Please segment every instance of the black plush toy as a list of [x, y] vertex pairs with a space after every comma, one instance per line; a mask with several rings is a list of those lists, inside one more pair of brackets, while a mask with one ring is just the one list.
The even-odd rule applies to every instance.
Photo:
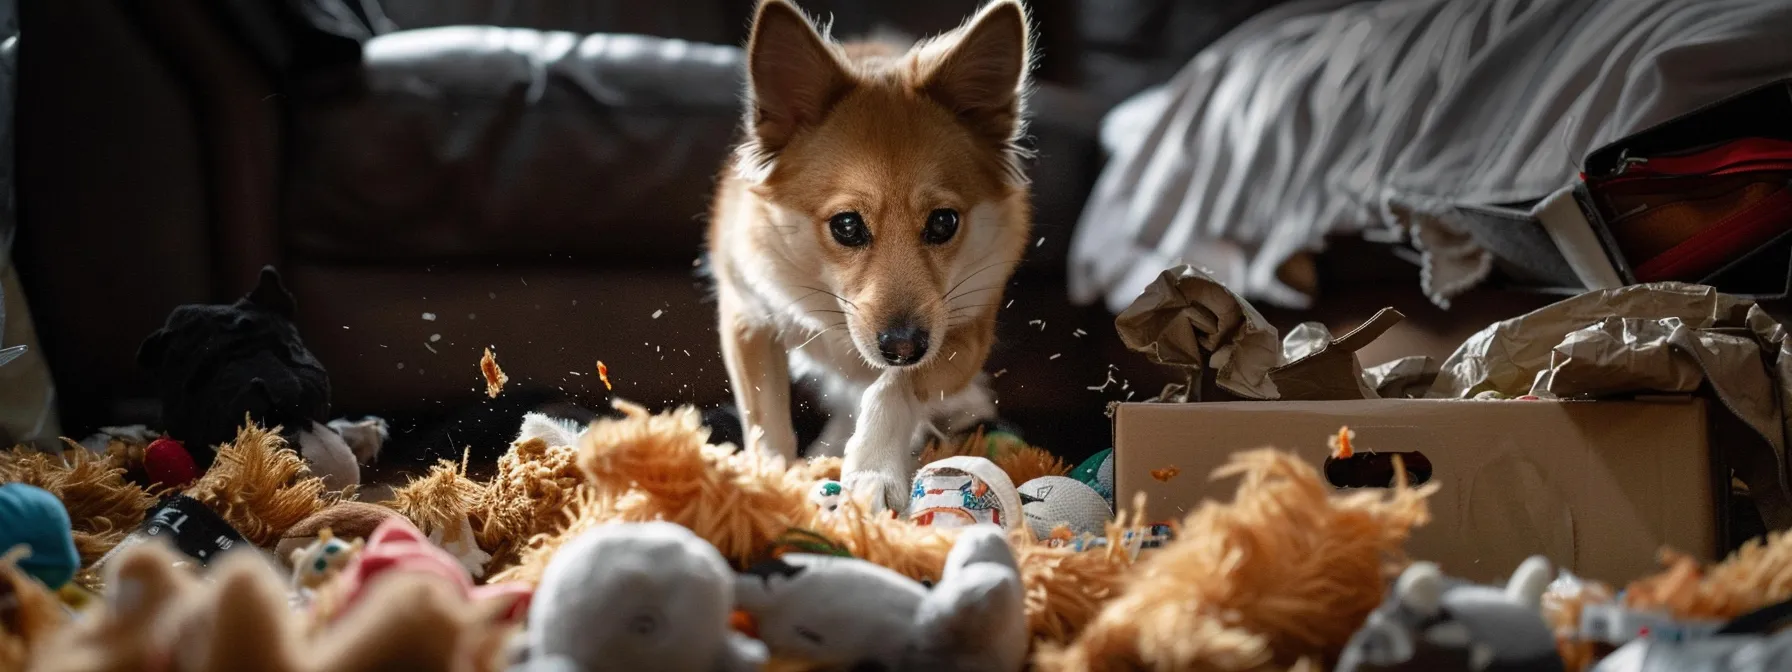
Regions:
[[279, 426], [332, 487], [340, 487], [358, 481], [358, 467], [339, 435], [325, 426], [331, 406], [327, 371], [305, 347], [292, 320], [296, 303], [272, 267], [263, 267], [256, 287], [246, 296], [231, 305], [185, 305], [175, 308], [164, 326], [145, 339], [137, 355], [139, 364], [154, 373], [159, 394], [163, 429], [171, 437], [181, 442], [201, 469], [209, 468], [215, 456], [215, 447], [233, 440], [246, 416], [265, 427]]

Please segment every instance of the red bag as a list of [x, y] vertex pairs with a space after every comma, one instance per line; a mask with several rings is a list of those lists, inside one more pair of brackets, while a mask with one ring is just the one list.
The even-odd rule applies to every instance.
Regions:
[[1610, 237], [1631, 268], [1636, 282], [1677, 281], [1697, 282], [1792, 230], [1792, 141], [1765, 137], [1745, 137], [1699, 148], [1647, 156], [1623, 156], [1610, 174], [1585, 178], [1587, 188], [1602, 217]]

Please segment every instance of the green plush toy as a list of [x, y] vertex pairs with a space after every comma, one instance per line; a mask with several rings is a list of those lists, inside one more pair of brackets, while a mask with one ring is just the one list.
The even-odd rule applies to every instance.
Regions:
[[1081, 463], [1069, 473], [1069, 476], [1088, 485], [1105, 498], [1111, 509], [1114, 503], [1114, 474], [1113, 451], [1111, 447], [1095, 454]]

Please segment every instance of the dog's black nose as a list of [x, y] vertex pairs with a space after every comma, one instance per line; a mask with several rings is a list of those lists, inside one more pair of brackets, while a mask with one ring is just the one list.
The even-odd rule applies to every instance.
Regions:
[[929, 333], [925, 330], [917, 327], [911, 322], [903, 321], [879, 333], [878, 342], [880, 352], [888, 364], [899, 366], [906, 366], [918, 361], [927, 353], [929, 346]]

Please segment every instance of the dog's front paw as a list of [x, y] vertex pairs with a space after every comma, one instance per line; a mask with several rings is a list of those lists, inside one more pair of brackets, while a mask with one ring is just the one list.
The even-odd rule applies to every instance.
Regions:
[[847, 495], [874, 513], [890, 510], [901, 512], [906, 511], [909, 500], [909, 485], [905, 475], [881, 470], [864, 469], [843, 474], [841, 484]]

